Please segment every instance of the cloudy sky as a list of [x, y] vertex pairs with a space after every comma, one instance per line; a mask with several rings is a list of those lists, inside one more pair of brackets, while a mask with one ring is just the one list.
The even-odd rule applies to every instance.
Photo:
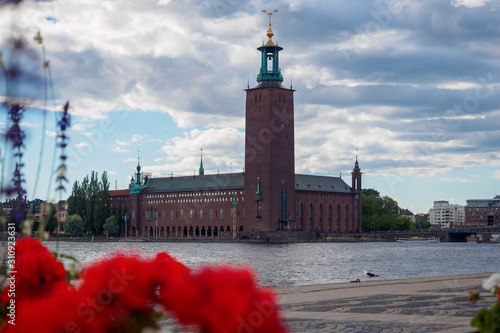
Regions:
[[[13, 32], [22, 33], [30, 42], [38, 30], [42, 32], [47, 58], [50, 62], [57, 108], [69, 99], [73, 116], [69, 152], [69, 186], [92, 171], [107, 171], [113, 188], [125, 189], [137, 163], [138, 148], [143, 170], [156, 176], [192, 174], [199, 166], [199, 154], [203, 147], [205, 173], [240, 171], [244, 168], [244, 145], [245, 87], [255, 86], [261, 54], [256, 49], [265, 40], [268, 20], [262, 9], [280, 10], [273, 18], [274, 39], [284, 48], [280, 58], [285, 85], [295, 88], [295, 132], [296, 172], [349, 177], [357, 153], [364, 176], [363, 187], [378, 189], [415, 213], [428, 211], [434, 200], [448, 200], [459, 205], [472, 198], [491, 198], [500, 191], [500, 0], [374, 0], [336, 0], [251, 1], [235, 0], [149, 0], [141, 1], [111, 0], [61, 1], [25, 2], [18, 8], [0, 7], [0, 40], [5, 62], [9, 62], [5, 39]], [[56, 198], [53, 189], [48, 191], [54, 144], [54, 112], [47, 111], [45, 129], [43, 112], [35, 107], [43, 105], [43, 84], [20, 87], [34, 100], [26, 113], [24, 127], [27, 132], [26, 168], [28, 197]], [[43, 131], [45, 138], [39, 183], [34, 189]], [[40, 55], [41, 46], [32, 44]], [[41, 74], [41, 67], [31, 66]]]

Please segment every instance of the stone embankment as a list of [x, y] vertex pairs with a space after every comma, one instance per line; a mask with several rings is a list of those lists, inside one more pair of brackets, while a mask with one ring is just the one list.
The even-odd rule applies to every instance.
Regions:
[[[476, 332], [470, 325], [470, 320], [475, 316], [481, 305], [468, 303], [468, 290], [480, 290], [483, 280], [491, 275], [490, 273], [395, 280], [364, 280], [358, 283], [348, 283], [317, 285], [282, 287], [276, 289], [286, 319], [292, 332], [388, 332], [422, 333], [427, 332], [449, 333]], [[496, 300], [485, 291], [481, 296], [486, 296], [491, 304]]]

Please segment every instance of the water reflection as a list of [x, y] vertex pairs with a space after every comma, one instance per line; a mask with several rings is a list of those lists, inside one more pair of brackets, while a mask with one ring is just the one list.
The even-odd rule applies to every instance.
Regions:
[[317, 284], [345, 282], [357, 279], [366, 279], [363, 275], [363, 267], [367, 267], [370, 271], [380, 275], [379, 279], [392, 279], [462, 274], [499, 271], [498, 260], [500, 256], [500, 246], [495, 244], [457, 243], [412, 244], [408, 243], [329, 243], [279, 244], [225, 243], [146, 243], [111, 242], [101, 243], [55, 242], [46, 242], [49, 249], [72, 255], [85, 263], [90, 263], [115, 253], [122, 253], [128, 251], [135, 251], [147, 256], [153, 256], [160, 251], [166, 251], [186, 265], [195, 269], [200, 266], [227, 263], [235, 265], [249, 265], [255, 268], [262, 284], [274, 286]]

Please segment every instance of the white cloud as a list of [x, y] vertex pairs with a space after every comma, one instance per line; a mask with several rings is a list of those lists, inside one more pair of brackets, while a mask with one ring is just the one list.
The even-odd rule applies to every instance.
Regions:
[[95, 126], [93, 125], [95, 124], [89, 124], [80, 123], [76, 124], [71, 127], [73, 131], [82, 132], [87, 129]]
[[112, 152], [121, 153], [129, 153], [130, 151], [126, 149], [124, 149], [120, 147], [114, 147], [116, 148], [112, 149]]
[[491, 172], [491, 177], [495, 179], [500, 179], [500, 170], [496, 170]]
[[80, 142], [82, 143], [78, 143], [74, 145], [75, 147], [80, 148], [84, 148], [88, 146], [88, 144], [84, 142]]
[[469, 178], [460, 178], [462, 177], [450, 178], [449, 178], [446, 177], [438, 179], [442, 182], [449, 183], [474, 183], [479, 181], [482, 179], [478, 176], [475, 176], [473, 175]]
[[244, 166], [243, 156], [244, 154], [244, 134], [237, 129], [233, 128], [226, 128], [222, 129], [215, 129], [201, 130], [197, 129], [184, 133], [184, 137], [175, 137], [168, 140], [161, 150], [166, 156], [164, 158], [156, 159], [155, 162], [167, 161], [160, 165], [153, 164], [149, 161], [143, 161], [144, 164], [143, 169], [147, 172], [151, 172], [155, 174], [169, 174], [172, 172], [175, 174], [192, 174], [195, 170], [197, 173], [200, 163], [200, 157], [201, 149], [203, 149], [203, 161], [206, 174], [215, 173], [219, 170], [222, 172], [231, 172], [241, 171]]
[[484, 6], [485, 5], [488, 3], [489, 3], [493, 0], [452, 0], [451, 3], [452, 6], [457, 7], [463, 6], [471, 8]]
[[139, 135], [137, 134], [133, 136], [131, 140], [132, 142], [136, 142], [140, 141], [146, 137], [146, 135]]
[[46, 134], [51, 137], [57, 137], [57, 133], [52, 131], [46, 131]]
[[119, 146], [126, 146], [131, 145], [129, 144], [131, 143], [118, 140], [115, 140], [115, 143]]
[[40, 124], [26, 122], [22, 122], [21, 126], [24, 127], [32, 128], [40, 126], [38, 125]]

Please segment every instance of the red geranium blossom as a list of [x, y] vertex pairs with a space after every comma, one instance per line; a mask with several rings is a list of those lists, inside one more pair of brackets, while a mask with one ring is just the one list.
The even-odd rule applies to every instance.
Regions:
[[271, 292], [256, 287], [254, 274], [248, 269], [237, 269], [223, 266], [215, 268], [204, 268], [199, 272], [187, 277], [174, 292], [160, 289], [164, 304], [168, 310], [172, 311], [177, 318], [182, 324], [199, 327], [202, 332], [233, 332], [242, 331], [263, 332], [287, 332], [282, 325], [278, 316], [278, 310]]
[[16, 310], [16, 325], [9, 325], [4, 317], [4, 332], [90, 332], [94, 333], [121, 332], [131, 333], [140, 332], [146, 327], [155, 327], [162, 312], [167, 312], [175, 316], [180, 323], [198, 328], [204, 332], [234, 332], [241, 331], [264, 332], [287, 332], [280, 320], [273, 293], [256, 286], [254, 274], [248, 269], [238, 269], [227, 267], [205, 268], [195, 274], [188, 268], [165, 253], [159, 253], [155, 258], [145, 259], [133, 254], [117, 255], [91, 265], [82, 272], [80, 286], [75, 288], [66, 282], [64, 267], [38, 240], [28, 238], [19, 241], [16, 251]]
[[[13, 271], [15, 272], [15, 286], [16, 284], [15, 296], [16, 304], [26, 299], [43, 298], [50, 294], [59, 284], [66, 285], [66, 272], [63, 264], [57, 260], [54, 256], [38, 239], [30, 238], [23, 238], [16, 241], [15, 252], [15, 262]], [[4, 288], [0, 299], [2, 304], [6, 304], [11, 299], [8, 295], [8, 286]]]

